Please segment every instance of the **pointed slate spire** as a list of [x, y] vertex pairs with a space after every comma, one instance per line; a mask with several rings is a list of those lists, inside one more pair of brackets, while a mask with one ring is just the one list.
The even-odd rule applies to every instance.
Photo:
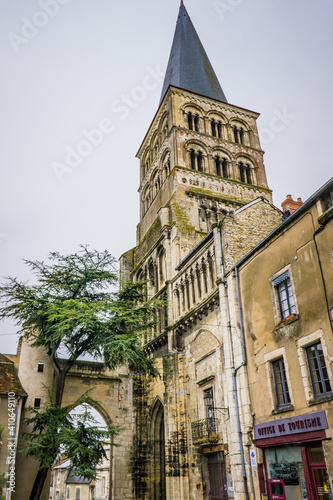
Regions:
[[170, 85], [215, 99], [225, 102], [227, 101], [216, 75], [184, 5], [182, 0], [180, 8], [174, 37], [164, 82], [161, 97], [161, 102], [167, 90]]

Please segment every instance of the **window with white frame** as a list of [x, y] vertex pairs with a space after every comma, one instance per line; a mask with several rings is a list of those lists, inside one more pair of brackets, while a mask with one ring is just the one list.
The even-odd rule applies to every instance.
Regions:
[[326, 362], [329, 358], [323, 331], [321, 329], [307, 336], [303, 337], [296, 342], [304, 387], [306, 398], [308, 402], [312, 401], [314, 403], [318, 399], [332, 395], [332, 390], [333, 378], [329, 363]]
[[315, 399], [331, 395], [332, 391], [327, 369], [323, 349], [320, 341], [306, 348], [307, 359], [310, 373], [314, 396]]
[[264, 355], [264, 359], [268, 380], [268, 388], [270, 393], [272, 404], [272, 408], [274, 411], [287, 408], [292, 406], [292, 402], [291, 383], [288, 371], [288, 366], [284, 347], [270, 352]]
[[283, 357], [282, 357], [272, 362], [273, 373], [274, 377], [275, 390], [277, 402], [277, 408], [284, 408], [290, 406], [291, 404], [285, 366]]
[[44, 371], [44, 363], [40, 362], [38, 362], [37, 367], [37, 372], [39, 373], [43, 373]]
[[297, 310], [295, 296], [290, 269], [285, 268], [282, 272], [278, 273], [271, 277], [270, 282], [271, 282], [274, 313], [276, 324], [283, 320], [297, 313]]
[[57, 481], [58, 485], [60, 483], [61, 473], [60, 469], [58, 472]]
[[67, 486], [66, 499], [69, 500], [70, 500], [70, 486]]
[[77, 485], [76, 490], [75, 500], [80, 500], [81, 498], [81, 494], [80, 496], [81, 490], [80, 486], [78, 486]]

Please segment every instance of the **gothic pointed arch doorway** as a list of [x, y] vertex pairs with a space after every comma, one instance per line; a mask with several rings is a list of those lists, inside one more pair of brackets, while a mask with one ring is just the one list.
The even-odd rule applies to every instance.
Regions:
[[164, 416], [164, 408], [162, 403], [158, 398], [153, 408], [151, 422], [151, 442], [152, 446], [151, 479], [152, 478], [150, 500], [166, 500], [166, 486], [165, 463], [165, 439]]

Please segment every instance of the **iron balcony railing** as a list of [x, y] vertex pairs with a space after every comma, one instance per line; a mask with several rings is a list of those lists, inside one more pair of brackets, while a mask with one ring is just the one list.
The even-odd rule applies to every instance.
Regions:
[[192, 439], [193, 443], [200, 440], [200, 441], [207, 440], [212, 437], [218, 435], [218, 427], [219, 421], [215, 418], [210, 418], [202, 419], [198, 421], [192, 422], [191, 426], [192, 428]]

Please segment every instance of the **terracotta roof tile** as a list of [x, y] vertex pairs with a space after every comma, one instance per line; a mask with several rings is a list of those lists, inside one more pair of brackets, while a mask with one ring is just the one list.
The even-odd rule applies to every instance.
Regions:
[[13, 392], [18, 395], [28, 395], [22, 386], [15, 368], [14, 363], [5, 356], [0, 353], [0, 394], [8, 394], [9, 392]]

